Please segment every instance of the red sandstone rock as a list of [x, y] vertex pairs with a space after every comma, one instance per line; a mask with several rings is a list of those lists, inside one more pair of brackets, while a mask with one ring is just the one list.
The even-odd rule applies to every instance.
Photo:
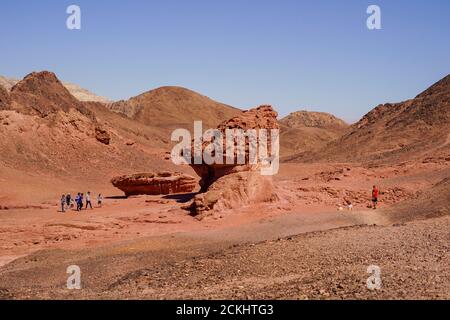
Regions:
[[7, 91], [1, 85], [0, 88], [0, 110], [6, 110], [10, 109], [10, 103], [11, 103], [9, 95]]
[[98, 141], [106, 145], [109, 145], [111, 138], [109, 133], [104, 129], [98, 126], [95, 129], [95, 136]]
[[12, 87], [10, 95], [13, 105], [13, 109], [25, 114], [37, 115], [41, 117], [46, 117], [59, 111], [67, 112], [71, 109], [75, 109], [84, 115], [94, 120], [95, 118], [91, 111], [81, 102], [74, 97], [70, 93], [59, 80], [54, 73], [46, 71], [41, 72], [34, 72], [28, 75], [22, 80]]
[[[235, 164], [225, 164], [225, 158], [222, 164], [215, 164], [209, 165], [205, 163], [191, 165], [196, 172], [201, 178], [200, 184], [202, 188], [203, 193], [197, 195], [189, 208], [193, 214], [201, 218], [211, 214], [216, 210], [220, 210], [236, 208], [253, 203], [273, 201], [277, 199], [272, 182], [272, 177], [268, 176], [262, 176], [260, 170], [260, 164], [249, 164], [249, 145], [246, 140], [246, 149], [245, 164], [237, 164], [236, 148], [234, 153]], [[245, 130], [255, 129], [257, 133], [261, 129], [278, 129], [277, 114], [271, 106], [265, 105], [257, 108], [242, 112], [242, 114], [220, 124], [218, 128], [224, 135], [226, 129], [240, 129]], [[211, 142], [204, 142], [202, 147], [203, 149]], [[269, 138], [269, 151], [271, 151], [270, 140]], [[224, 138], [224, 152], [226, 151]]]
[[195, 178], [186, 174], [178, 173], [162, 172], [164, 173], [145, 173], [122, 176], [113, 178], [111, 182], [115, 187], [123, 191], [126, 196], [139, 195], [154, 195], [182, 193], [186, 193], [191, 192], [196, 188], [197, 182]]

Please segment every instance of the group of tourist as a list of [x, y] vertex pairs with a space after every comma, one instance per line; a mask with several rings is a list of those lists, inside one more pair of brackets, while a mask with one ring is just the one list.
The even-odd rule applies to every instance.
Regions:
[[[80, 211], [84, 209], [88, 210], [88, 206], [91, 210], [93, 209], [92, 204], [91, 194], [89, 190], [85, 197], [84, 193], [78, 193], [75, 198], [72, 198], [72, 197], [70, 193], [66, 194], [61, 195], [61, 210], [63, 213], [68, 209], [75, 208], [75, 204], [76, 206], [76, 211]], [[97, 206], [102, 208], [103, 198], [102, 194], [98, 194], [97, 199]]]

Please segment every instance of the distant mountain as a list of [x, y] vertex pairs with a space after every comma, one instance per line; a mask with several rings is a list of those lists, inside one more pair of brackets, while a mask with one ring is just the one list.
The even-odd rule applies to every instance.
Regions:
[[175, 165], [170, 161], [163, 161], [171, 136], [159, 129], [148, 126], [110, 111], [105, 104], [98, 102], [84, 102], [77, 100], [52, 72], [44, 71], [31, 73], [10, 88], [10, 92], [0, 86], [0, 178], [12, 170], [21, 177], [21, 183], [27, 184], [29, 179], [37, 179], [34, 174], [50, 175], [63, 182], [68, 179], [88, 180], [91, 178], [97, 181], [109, 181], [112, 176], [149, 170], [161, 171], [170, 168], [175, 169]]
[[283, 124], [292, 128], [308, 127], [323, 128], [331, 129], [334, 128], [340, 129], [349, 127], [347, 123], [331, 114], [323, 112], [319, 112], [307, 111], [302, 110], [302, 111], [293, 112], [284, 118], [279, 121]]
[[225, 104], [217, 102], [205, 96], [185, 88], [179, 87], [167, 86], [149, 91], [125, 101], [116, 102], [108, 105], [109, 110], [120, 113], [130, 118], [150, 126], [170, 129], [181, 127], [192, 130], [194, 121], [201, 120], [205, 129], [214, 128], [221, 122], [235, 116], [241, 112], [240, 110]]
[[8, 78], [1, 76], [0, 77], [0, 87], [2, 87], [8, 91], [20, 80]]
[[[110, 103], [111, 101], [107, 98], [96, 95], [93, 93], [74, 84], [63, 82], [61, 83], [68, 89], [71, 94], [79, 100], [85, 102], [91, 101], [92, 102]], [[16, 79], [0, 76], [0, 86], [4, 87], [8, 91], [10, 91], [14, 85], [20, 81]]]
[[290, 161], [392, 161], [414, 157], [423, 157], [429, 155], [444, 154], [450, 150], [450, 74], [413, 99], [398, 103], [389, 103], [378, 106], [368, 113], [358, 122], [350, 127], [344, 135], [313, 154], [299, 154], [290, 158]]
[[420, 194], [417, 198], [410, 199], [399, 203], [392, 207], [387, 209], [387, 216], [396, 221], [400, 221], [405, 222], [420, 219], [427, 219], [446, 215], [450, 215], [450, 177], [447, 177], [434, 185], [429, 189]]
[[310, 152], [319, 149], [328, 143], [340, 137], [349, 126], [342, 120], [330, 114], [322, 112], [302, 111], [297, 111], [280, 120], [279, 122], [281, 131], [280, 135], [281, 149], [282, 156], [287, 156], [301, 152]]
[[97, 95], [75, 84], [64, 82], [63, 81], [63, 85], [67, 88], [70, 93], [80, 101], [87, 102], [94, 102], [109, 103], [111, 102], [108, 98], [100, 96]]

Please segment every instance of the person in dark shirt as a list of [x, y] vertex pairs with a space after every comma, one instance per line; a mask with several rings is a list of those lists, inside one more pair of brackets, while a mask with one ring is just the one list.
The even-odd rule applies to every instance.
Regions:
[[65, 212], [66, 196], [63, 194], [61, 197], [61, 212], [63, 213]]
[[67, 194], [65, 199], [67, 208], [70, 208], [72, 198], [71, 200], [71, 196], [69, 192], [68, 194]]

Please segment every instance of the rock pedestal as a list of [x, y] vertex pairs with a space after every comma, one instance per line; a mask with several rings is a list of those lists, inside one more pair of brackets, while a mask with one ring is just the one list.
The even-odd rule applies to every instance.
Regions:
[[[226, 164], [225, 159], [222, 164], [191, 164], [192, 167], [201, 178], [200, 183], [202, 193], [196, 195], [191, 205], [187, 207], [193, 215], [200, 219], [226, 209], [235, 209], [247, 205], [257, 203], [275, 201], [277, 197], [274, 190], [271, 176], [263, 176], [260, 170], [262, 165], [258, 164], [250, 164], [249, 157], [249, 144], [246, 139], [245, 150], [245, 163], [241, 164], [237, 164], [237, 156], [235, 147], [235, 158], [234, 164]], [[260, 129], [278, 129], [277, 114], [271, 106], [265, 105], [257, 108], [245, 111], [240, 115], [222, 123], [218, 127], [225, 137], [225, 129], [241, 129], [245, 132], [253, 128], [258, 134]], [[202, 149], [203, 151], [210, 142], [203, 142]], [[224, 144], [224, 154], [226, 151], [225, 142]], [[270, 142], [270, 131], [269, 133], [269, 144]]]

